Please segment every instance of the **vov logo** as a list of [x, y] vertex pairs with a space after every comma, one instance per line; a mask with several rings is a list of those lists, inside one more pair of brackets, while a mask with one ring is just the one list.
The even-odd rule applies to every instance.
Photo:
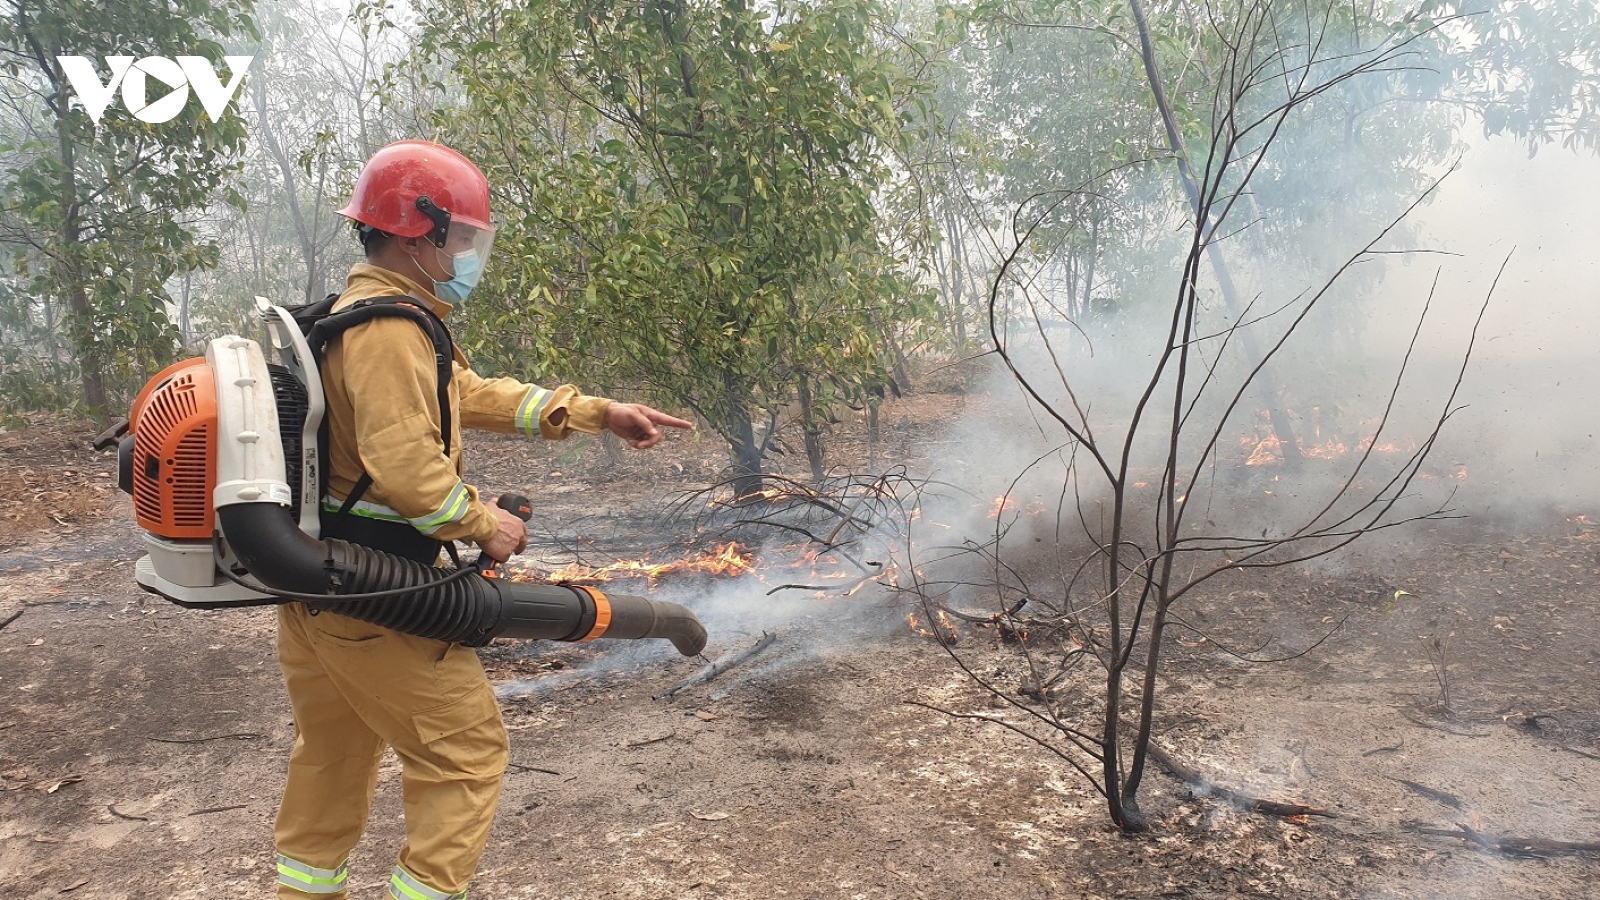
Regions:
[[[89, 58], [81, 56], [57, 56], [58, 60], [81, 104], [94, 123], [98, 124], [119, 85], [124, 105], [138, 120], [153, 124], [165, 123], [179, 115], [188, 103], [191, 87], [212, 120], [217, 122], [239, 88], [254, 56], [228, 56], [224, 58], [233, 75], [225, 87], [208, 59], [199, 56], [147, 57], [135, 61], [132, 56], [111, 56], [104, 59], [111, 71], [110, 82], [102, 82]], [[151, 77], [172, 90], [153, 101], [148, 100], [147, 81]]]

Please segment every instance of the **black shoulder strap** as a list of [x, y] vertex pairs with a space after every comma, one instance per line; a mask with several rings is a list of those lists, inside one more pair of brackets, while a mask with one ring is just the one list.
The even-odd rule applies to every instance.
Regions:
[[[322, 301], [303, 307], [305, 318], [295, 316], [302, 326], [314, 358], [320, 362], [329, 343], [349, 329], [376, 318], [401, 316], [415, 320], [428, 336], [433, 346], [437, 370], [438, 400], [443, 447], [447, 458], [451, 450], [453, 426], [448, 390], [453, 374], [453, 339], [445, 323], [420, 303], [407, 296], [378, 297], [359, 301], [336, 313], [330, 311], [340, 295], [332, 294]], [[370, 474], [363, 472], [338, 512], [336, 517], [343, 519], [372, 484]], [[327, 420], [323, 419], [323, 445], [327, 445]], [[326, 461], [321, 470], [327, 472]]]

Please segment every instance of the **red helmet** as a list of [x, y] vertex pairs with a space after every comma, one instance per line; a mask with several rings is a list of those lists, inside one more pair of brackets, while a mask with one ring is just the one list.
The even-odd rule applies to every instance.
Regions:
[[450, 222], [460, 223], [490, 232], [488, 180], [472, 162], [456, 151], [439, 144], [420, 140], [405, 140], [385, 146], [374, 154], [360, 173], [350, 201], [339, 214], [377, 230], [402, 237], [430, 236], [436, 246], [443, 246]]

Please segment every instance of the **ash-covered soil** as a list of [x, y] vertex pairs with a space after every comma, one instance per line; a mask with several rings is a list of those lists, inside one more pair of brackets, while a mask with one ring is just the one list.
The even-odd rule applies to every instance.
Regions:
[[[1420, 827], [1583, 842], [1600, 840], [1600, 638], [1595, 627], [1600, 534], [1572, 508], [1511, 531], [1473, 520], [1417, 529], [1404, 546], [1376, 547], [1330, 566], [1225, 577], [1184, 602], [1188, 623], [1165, 660], [1158, 726], [1162, 746], [1222, 785], [1268, 798], [1327, 807], [1336, 817], [1294, 821], [1235, 811], [1152, 772], [1141, 795], [1153, 828], [1130, 838], [1110, 829], [1101, 799], [1060, 757], [979, 715], [1025, 725], [1029, 716], [974, 682], [951, 658], [1019, 701], [1026, 665], [992, 630], [963, 624], [953, 649], [910, 631], [902, 602], [865, 596], [819, 600], [786, 619], [769, 649], [724, 676], [662, 700], [653, 697], [701, 668], [664, 645], [493, 645], [483, 655], [503, 694], [514, 759], [474, 898], [1057, 898], [1061, 897], [1590, 898], [1598, 859], [1580, 854], [1505, 855]], [[0, 678], [0, 898], [269, 897], [273, 880], [271, 825], [294, 733], [274, 656], [270, 611], [188, 612], [135, 588], [130, 573], [141, 544], [126, 498], [109, 489], [112, 460], [83, 451], [90, 429], [43, 424], [0, 437], [0, 622]], [[676, 437], [660, 450], [638, 455], [591, 439], [551, 446], [480, 436], [473, 443], [474, 477], [489, 490], [522, 490], [539, 501], [530, 554], [538, 563], [593, 562], [678, 540], [662, 500], [714, 483], [723, 464], [714, 440]], [[919, 462], [963, 397], [926, 394], [885, 407], [881, 441], [869, 445], [859, 421], [840, 426], [836, 461], [860, 471]], [[402, 838], [397, 763], [388, 764], [366, 838], [352, 860], [356, 897], [377, 898]], [[722, 615], [707, 655], [738, 652], [762, 634]], [[725, 591], [725, 584], [676, 582], [678, 592]], [[1280, 662], [1242, 660], [1291, 655], [1333, 630], [1314, 651]]]

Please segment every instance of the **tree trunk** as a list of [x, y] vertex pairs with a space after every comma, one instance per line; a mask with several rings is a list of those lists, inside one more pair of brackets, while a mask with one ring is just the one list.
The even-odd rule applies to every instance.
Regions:
[[884, 340], [891, 352], [892, 362], [890, 373], [898, 396], [911, 392], [913, 388], [908, 372], [908, 361], [902, 348], [889, 329], [884, 329]]
[[186, 351], [193, 341], [191, 317], [192, 271], [185, 273], [183, 280], [183, 289], [180, 297], [179, 314], [179, 323], [182, 345]]
[[1090, 223], [1088, 256], [1085, 268], [1083, 292], [1083, 310], [1082, 314], [1085, 319], [1092, 316], [1094, 308], [1093, 290], [1099, 253], [1099, 242], [1098, 237], [1100, 221], [1099, 217], [1092, 215]]
[[961, 354], [966, 353], [967, 339], [964, 304], [966, 292], [967, 267], [962, 264], [964, 260], [963, 238], [958, 217], [954, 212], [947, 212], [946, 217], [949, 229], [950, 257], [950, 280], [952, 287], [952, 292], [948, 299], [949, 314], [954, 325], [956, 353]]
[[283, 181], [283, 189], [300, 244], [305, 267], [304, 297], [306, 303], [316, 302], [320, 279], [318, 271], [314, 224], [308, 224], [302, 212], [298, 198], [298, 189], [293, 164], [279, 142], [272, 124], [267, 106], [266, 79], [254, 79], [257, 109], [262, 137], [280, 171]]
[[724, 398], [728, 412], [728, 437], [733, 458], [735, 476], [731, 484], [736, 498], [747, 497], [758, 493], [763, 487], [763, 445], [756, 440], [753, 422], [750, 414], [748, 393], [730, 373], [724, 373]]
[[[1159, 74], [1143, 6], [1140, 0], [1130, 0], [1140, 40], [1141, 54], [1148, 81], [1164, 126], [1170, 148], [1176, 159], [1182, 183], [1197, 218], [1196, 227], [1203, 230], [1209, 222], [1203, 221], [1201, 196], [1187, 159], [1185, 148]], [[1246, 328], [1240, 328], [1239, 333], [1242, 349], [1253, 369], [1259, 366], [1261, 400], [1268, 412], [1273, 430], [1280, 444], [1286, 466], [1293, 467], [1300, 463], [1301, 457], [1292, 425], [1278, 404], [1271, 367], [1264, 363], [1253, 333]], [[1205, 250], [1214, 270], [1230, 316], [1237, 320], [1240, 314], [1238, 294], [1220, 250], [1214, 242], [1207, 240]]]
[[62, 168], [60, 183], [60, 199], [62, 211], [62, 252], [57, 262], [58, 283], [66, 296], [72, 319], [69, 333], [79, 365], [84, 399], [88, 411], [100, 426], [107, 423], [109, 405], [104, 376], [104, 364], [95, 340], [99, 325], [94, 316], [78, 255], [81, 244], [81, 228], [76, 179], [76, 147], [69, 131], [67, 118], [69, 101], [65, 79], [48, 70], [44, 73], [55, 81], [58, 150]]
[[805, 448], [813, 479], [820, 485], [824, 476], [824, 448], [820, 427], [814, 415], [810, 375], [800, 374], [798, 386], [798, 398], [801, 409], [801, 422]]

